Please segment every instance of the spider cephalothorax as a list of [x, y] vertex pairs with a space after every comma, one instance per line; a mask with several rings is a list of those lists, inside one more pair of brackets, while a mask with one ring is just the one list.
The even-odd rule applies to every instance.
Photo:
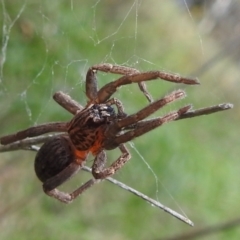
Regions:
[[[207, 114], [233, 107], [225, 105], [206, 108], [195, 111], [191, 111], [191, 105], [185, 106], [162, 117], [145, 120], [152, 114], [169, 103], [185, 97], [185, 92], [181, 90], [174, 91], [162, 98], [154, 101], [148, 92], [143, 81], [147, 81], [157, 79], [161, 79], [172, 82], [194, 85], [200, 83], [195, 79], [185, 78], [175, 74], [171, 74], [159, 71], [140, 72], [132, 68], [104, 63], [92, 67], [88, 70], [86, 78], [86, 94], [89, 100], [85, 108], [80, 105], [69, 97], [68, 95], [64, 95], [60, 92], [55, 94], [54, 99], [75, 116], [68, 122], [57, 122], [38, 125], [11, 135], [1, 137], [0, 141], [3, 146], [14, 142], [52, 132], [64, 132], [62, 134], [52, 137], [42, 145], [36, 156], [35, 163], [35, 171], [37, 176], [43, 183], [43, 188], [45, 193], [65, 203], [69, 203], [84, 191], [95, 183], [99, 179], [103, 179], [113, 174], [123, 166], [130, 158], [130, 154], [124, 143], [144, 134], [168, 122], [179, 119]], [[134, 114], [128, 116], [125, 112], [122, 103], [118, 100], [111, 97], [116, 91], [119, 86], [138, 82], [139, 87], [150, 103], [145, 107]], [[85, 183], [70, 194], [59, 191], [57, 187], [67, 180], [81, 169], [90, 153], [95, 157], [92, 167], [92, 173], [94, 178]], [[107, 84], [98, 91], [96, 75], [97, 70], [107, 72], [124, 75], [114, 81]], [[105, 167], [106, 159], [106, 155], [105, 151], [119, 147], [121, 154], [110, 166]], [[59, 96], [64, 96], [60, 102]], [[115, 104], [117, 112], [113, 109]]]

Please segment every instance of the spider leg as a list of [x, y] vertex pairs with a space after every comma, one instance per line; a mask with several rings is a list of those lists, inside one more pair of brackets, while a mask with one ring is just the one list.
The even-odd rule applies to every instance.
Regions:
[[55, 187], [57, 187], [63, 183], [68, 180], [81, 169], [80, 165], [74, 162], [71, 164], [58, 174], [44, 182], [43, 185], [43, 189], [45, 193], [49, 196], [54, 198], [64, 203], [70, 203], [81, 194], [89, 188], [100, 181], [102, 180], [92, 179], [91, 179], [82, 185], [71, 193], [67, 193], [62, 191], [60, 191]]
[[129, 75], [136, 73], [139, 73], [140, 71], [134, 68], [123, 66], [117, 65], [113, 65], [109, 63], [103, 63], [101, 64], [97, 64], [91, 67], [91, 69], [100, 71], [108, 73], [109, 72], [114, 74]]
[[69, 112], [73, 114], [74, 115], [78, 112], [82, 110], [84, 107], [80, 105], [77, 101], [73, 100], [70, 96], [60, 91], [58, 92], [57, 92], [53, 95], [53, 99], [61, 106]]
[[113, 105], [115, 105], [117, 107], [118, 111], [118, 117], [120, 118], [125, 117], [128, 115], [124, 112], [124, 108], [123, 105], [121, 101], [115, 98], [110, 98], [112, 99], [107, 100], [106, 104]]
[[91, 68], [90, 68], [87, 73], [86, 78], [85, 91], [86, 89], [86, 95], [90, 101], [90, 102], [95, 100], [97, 97], [98, 87], [96, 74], [96, 70], [95, 70]]
[[109, 166], [110, 167], [104, 168], [104, 167], [107, 159], [105, 151], [101, 151], [96, 157], [94, 161], [94, 163], [92, 167], [92, 172], [93, 176], [97, 179], [104, 179], [116, 173], [119, 169], [123, 167], [123, 165], [130, 160], [131, 156], [128, 150], [124, 144], [121, 144], [118, 146], [121, 152], [121, 153], [120, 157]]
[[191, 109], [191, 105], [189, 105], [182, 108], [177, 111], [175, 111], [166, 115], [165, 116], [140, 122], [135, 125], [134, 129], [126, 132], [119, 136], [114, 139], [115, 144], [122, 144], [142, 135], [164, 124], [165, 123], [176, 120], [180, 116], [185, 113], [190, 109]]
[[125, 118], [120, 120], [111, 126], [110, 127], [111, 129], [110, 130], [114, 131], [114, 128], [117, 128], [117, 132], [118, 130], [130, 125], [142, 120], [149, 116], [155, 112], [159, 109], [173, 101], [184, 98], [186, 95], [184, 91], [182, 90], [177, 90], [164, 97], [160, 99], [155, 101], [136, 113], [128, 116]]
[[[129, 75], [140, 73], [139, 70], [132, 68], [123, 66], [108, 64], [110, 63], [105, 63], [101, 64], [95, 65], [88, 70], [86, 78], [86, 94], [90, 100], [95, 100], [98, 96], [98, 88], [97, 84], [96, 71], [109, 72], [114, 74]], [[139, 89], [141, 90], [149, 102], [152, 102], [153, 100], [152, 96], [150, 94], [147, 90], [147, 88], [144, 82], [138, 82]]]
[[[180, 120], [189, 118], [198, 117], [203, 115], [207, 115], [218, 112], [228, 110], [233, 108], [233, 104], [229, 103], [222, 103], [224, 104], [213, 105], [215, 106], [206, 107], [198, 109], [195, 110], [190, 108], [188, 111], [182, 114], [176, 119], [174, 120]], [[140, 126], [141, 124], [146, 122], [150, 120], [144, 120], [146, 121], [141, 121], [135, 124], [129, 125], [124, 128], [124, 130], [128, 130], [133, 129], [137, 126]]]
[[[97, 103], [101, 103], [106, 101], [108, 99], [116, 92], [117, 88], [123, 85], [134, 83], [140, 83], [144, 81], [154, 80], [159, 78], [163, 80], [178, 83], [182, 83], [192, 85], [199, 84], [198, 80], [189, 78], [182, 77], [177, 74], [173, 74], [160, 71], [139, 72], [138, 70], [134, 69], [131, 72], [130, 68], [125, 67], [121, 66], [116, 66], [109, 64], [99, 64], [101, 65], [96, 65], [92, 67], [89, 71], [98, 70], [105, 72], [118, 73], [122, 70], [122, 74], [127, 74], [114, 81], [107, 84], [98, 91], [97, 87], [96, 78], [92, 77], [91, 84], [87, 81], [86, 84], [90, 86], [85, 88], [89, 94], [88, 98], [92, 99], [94, 98]], [[144, 85], [141, 85], [140, 89], [144, 92]], [[95, 94], [90, 95], [91, 91]]]
[[62, 132], [67, 131], [67, 123], [63, 122], [55, 122], [51, 123], [48, 123], [40, 125], [35, 126], [18, 132], [13, 134], [4, 136], [0, 138], [0, 142], [2, 145], [6, 145], [23, 139], [37, 136], [42, 135], [46, 133], [53, 132]]
[[148, 93], [147, 87], [145, 83], [146, 82], [138, 82], [139, 89], [141, 90], [147, 99], [150, 103], [154, 101], [153, 98], [149, 92]]
[[[185, 97], [186, 95], [184, 91], [182, 90], [177, 90], [154, 102], [150, 104], [136, 113], [128, 116], [115, 122], [109, 126], [105, 133], [106, 138], [104, 142], [104, 148], [108, 150], [116, 148], [119, 144], [119, 143], [123, 143], [127, 141], [117, 141], [117, 139], [126, 135], [123, 135], [128, 133], [125, 133], [119, 136], [115, 137], [119, 132], [120, 131], [129, 128], [131, 129], [135, 127], [139, 122], [140, 121], [146, 118], [161, 108], [169, 103], [174, 101]], [[181, 115], [191, 108], [188, 106], [186, 111], [182, 112], [183, 111], [180, 111]], [[165, 119], [164, 117], [161, 121], [165, 122], [166, 119], [168, 119], [168, 114]], [[175, 114], [169, 116], [173, 116], [173, 121], [175, 118]], [[130, 131], [128, 134], [135, 133], [131, 131]], [[177, 118], [180, 114], [178, 114]]]
[[222, 103], [224, 104], [220, 104], [212, 106], [199, 109], [189, 111], [182, 115], [177, 119], [175, 120], [179, 120], [187, 118], [197, 117], [202, 115], [206, 115], [221, 111], [224, 111], [233, 108], [233, 104], [229, 103]]
[[80, 165], [73, 162], [71, 164], [58, 174], [44, 182], [43, 185], [43, 189], [45, 193], [49, 196], [54, 198], [64, 203], [70, 203], [76, 198], [89, 188], [93, 186], [95, 184], [101, 181], [101, 179], [91, 179], [82, 185], [71, 193], [67, 193], [62, 191], [60, 191], [56, 188], [63, 183], [68, 180], [74, 175], [81, 169]]
[[70, 165], [57, 175], [53, 177], [46, 181], [43, 185], [43, 189], [45, 193], [49, 196], [54, 198], [64, 203], [70, 203], [81, 194], [89, 188], [102, 180], [92, 179], [91, 179], [82, 185], [71, 193], [67, 193], [62, 191], [59, 191], [56, 187], [60, 185], [71, 177], [78, 172], [81, 168], [78, 164], [74, 163], [71, 163]]
[[[86, 80], [86, 93], [87, 97], [91, 100], [88, 103], [89, 106], [92, 102], [95, 102], [95, 100], [97, 97], [98, 91], [96, 74], [96, 70], [92, 70], [92, 68], [90, 68], [87, 73]], [[126, 116], [125, 112], [124, 114], [124, 109], [123, 105], [120, 101], [115, 98], [112, 98], [108, 100], [107, 99], [106, 104], [112, 105], [116, 105], [116, 106], [118, 110], [118, 115], [121, 116]]]
[[81, 165], [75, 162], [73, 162], [71, 163], [59, 173], [52, 177], [46, 180], [43, 184], [43, 190], [46, 192], [50, 191], [54, 189], [62, 184], [68, 180], [81, 169]]

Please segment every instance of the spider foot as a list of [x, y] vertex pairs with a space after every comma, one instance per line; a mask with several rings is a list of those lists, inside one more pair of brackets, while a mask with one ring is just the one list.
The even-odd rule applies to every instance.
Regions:
[[72, 198], [71, 194], [59, 191], [58, 189], [54, 189], [50, 191], [48, 191], [44, 190], [44, 191], [47, 195], [56, 199], [63, 203], [68, 204], [72, 202], [73, 200], [73, 196]]

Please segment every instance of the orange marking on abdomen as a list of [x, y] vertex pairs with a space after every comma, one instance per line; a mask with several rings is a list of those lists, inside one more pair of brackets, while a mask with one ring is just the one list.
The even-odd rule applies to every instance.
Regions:
[[83, 151], [75, 150], [74, 155], [75, 153], [76, 159], [76, 163], [80, 164], [81, 165], [86, 159], [88, 155], [89, 151]]
[[93, 155], [97, 155], [100, 151], [102, 147], [102, 146], [101, 142], [97, 142], [91, 147], [90, 151]]
[[102, 149], [102, 145], [104, 137], [103, 131], [99, 129], [98, 133], [97, 131], [97, 136], [96, 140], [97, 139], [93, 145], [90, 149], [90, 151], [93, 155], [97, 155], [101, 150]]

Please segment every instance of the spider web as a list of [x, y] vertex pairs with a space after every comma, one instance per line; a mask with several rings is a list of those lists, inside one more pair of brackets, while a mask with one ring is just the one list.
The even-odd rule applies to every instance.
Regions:
[[[210, 43], [210, 47], [206, 45], [201, 26], [196, 19], [195, 10], [189, 6], [191, 1], [169, 1], [163, 4], [152, 0], [146, 2], [138, 0], [128, 1], [81, 1], [81, 4], [76, 1], [61, 3], [53, 2], [49, 3], [34, 1], [20, 1], [14, 6], [7, 1], [1, 0], [1, 7], [2, 17], [1, 21], [2, 35], [0, 69], [0, 84], [2, 135], [24, 128], [49, 121], [68, 120], [70, 116], [52, 100], [53, 93], [60, 90], [66, 93], [84, 105], [86, 101], [84, 90], [86, 70], [93, 64], [104, 62], [109, 62], [114, 64], [131, 66], [143, 71], [157, 69], [188, 75], [200, 71], [199, 76], [206, 73], [204, 69], [201, 73], [201, 66], [218, 53], [218, 48]], [[176, 179], [183, 178], [177, 187], [182, 187], [182, 191], [192, 175], [182, 176], [181, 171], [175, 170], [175, 163], [182, 161], [177, 167], [184, 169], [184, 159], [189, 165], [190, 158], [187, 154], [188, 150], [187, 146], [180, 147], [181, 135], [178, 125], [183, 126], [188, 123], [170, 123], [171, 125], [154, 131], [128, 144], [133, 156], [129, 164], [124, 167], [116, 177], [122, 181], [154, 197], [158, 200], [163, 200], [166, 204], [178, 209], [185, 215], [186, 208], [178, 196], [178, 192], [175, 187]], [[197, 89], [187, 88], [189, 100], [185, 100], [180, 103], [175, 103], [159, 112], [165, 114], [187, 103], [192, 102], [198, 107], [224, 101], [229, 95], [219, 94], [222, 89], [233, 90], [232, 85], [227, 85], [223, 79], [228, 75], [229, 82], [234, 83], [237, 72], [230, 62], [225, 60], [205, 77], [213, 80], [207, 84], [203, 77], [205, 85], [201, 90], [203, 94]], [[127, 112], [132, 113], [145, 106], [147, 102], [135, 86], [130, 86], [119, 89], [116, 97], [122, 100]], [[168, 83], [153, 81], [148, 84], [149, 90], [156, 99], [179, 87]], [[110, 74], [99, 74], [99, 85], [102, 85], [118, 77]], [[222, 64], [227, 64], [232, 74], [224, 73], [222, 69]], [[158, 142], [148, 150], [144, 148], [145, 142]], [[119, 153], [109, 153], [109, 159], [116, 159]], [[169, 173], [175, 175], [169, 184]], [[202, 13], [207, 15], [207, 4]], [[159, 166], [165, 170], [155, 168], [160, 160]], [[207, 97], [209, 101], [199, 100]], [[144, 183], [138, 182], [139, 176]], [[178, 153], [183, 148], [186, 152]], [[195, 130], [190, 126], [190, 132]]]

